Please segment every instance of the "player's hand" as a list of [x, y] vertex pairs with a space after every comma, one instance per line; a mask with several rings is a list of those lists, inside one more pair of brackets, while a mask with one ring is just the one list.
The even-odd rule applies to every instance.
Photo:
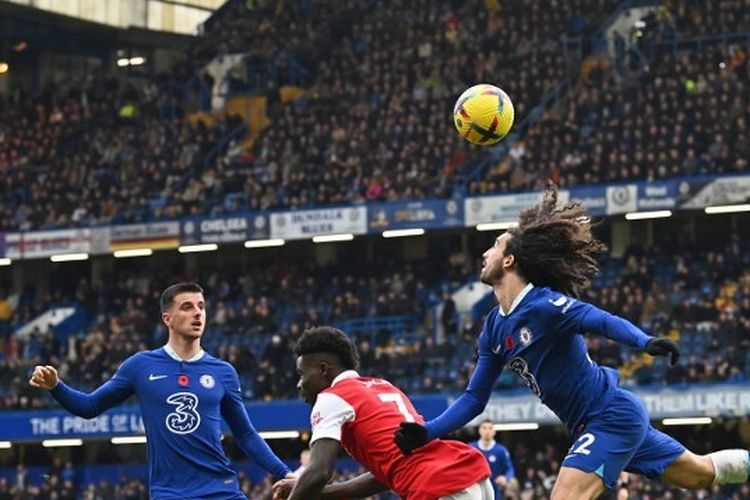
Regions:
[[273, 500], [283, 500], [287, 498], [290, 494], [296, 483], [296, 478], [292, 475], [287, 475], [284, 479], [280, 480], [273, 485]]
[[671, 356], [670, 365], [674, 366], [679, 359], [680, 355], [679, 349], [676, 343], [666, 338], [651, 338], [646, 345], [645, 349], [648, 354], [652, 356]]
[[29, 384], [34, 387], [49, 390], [54, 389], [59, 382], [58, 374], [56, 369], [49, 365], [44, 366], [38, 365], [34, 368]]
[[405, 455], [409, 455], [416, 449], [426, 444], [427, 442], [427, 431], [426, 427], [420, 424], [411, 422], [402, 422], [399, 429], [396, 431], [394, 441], [395, 443]]

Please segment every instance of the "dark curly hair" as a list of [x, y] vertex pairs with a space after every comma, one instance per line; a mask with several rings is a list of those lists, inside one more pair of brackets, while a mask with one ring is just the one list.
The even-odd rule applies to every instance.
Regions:
[[507, 242], [505, 255], [514, 255], [518, 273], [526, 280], [538, 286], [544, 286], [577, 298], [580, 292], [589, 285], [591, 280], [598, 272], [597, 256], [607, 251], [607, 246], [593, 236], [591, 229], [591, 222], [585, 209], [578, 202], [571, 202], [559, 207], [557, 186], [550, 182], [545, 191], [543, 199], [540, 203], [521, 212], [518, 226], [507, 231], [513, 236]]
[[307, 329], [298, 340], [294, 348], [294, 352], [297, 357], [315, 353], [328, 353], [333, 354], [338, 358], [345, 369], [355, 369], [358, 367], [359, 357], [354, 344], [346, 334], [342, 331], [333, 327], [327, 326], [320, 326]]

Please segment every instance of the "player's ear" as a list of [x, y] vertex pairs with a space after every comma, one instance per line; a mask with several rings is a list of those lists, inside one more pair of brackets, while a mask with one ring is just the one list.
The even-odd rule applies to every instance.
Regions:
[[507, 267], [508, 268], [512, 267], [515, 263], [515, 256], [512, 254], [508, 254], [503, 256], [503, 267]]
[[320, 361], [319, 366], [321, 376], [326, 377], [328, 377], [328, 375], [333, 367], [333, 366], [329, 361], [325, 359]]
[[167, 327], [169, 326], [171, 321], [171, 317], [169, 313], [165, 312], [163, 312], [161, 317], [163, 322]]

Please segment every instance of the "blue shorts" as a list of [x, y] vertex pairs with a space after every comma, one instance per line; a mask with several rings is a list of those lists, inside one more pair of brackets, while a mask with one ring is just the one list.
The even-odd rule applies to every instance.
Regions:
[[622, 389], [618, 389], [607, 409], [586, 422], [584, 427], [569, 450], [561, 465], [599, 474], [607, 488], [614, 489], [621, 471], [633, 472], [655, 480], [662, 476], [666, 468], [685, 452], [685, 447], [673, 438], [652, 427], [644, 404], [638, 397]]

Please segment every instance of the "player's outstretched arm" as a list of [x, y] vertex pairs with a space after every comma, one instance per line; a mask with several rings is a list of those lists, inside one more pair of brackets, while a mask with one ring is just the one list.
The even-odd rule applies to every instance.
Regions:
[[343, 482], [326, 485], [323, 490], [320, 497], [321, 500], [335, 500], [353, 498], [363, 498], [376, 495], [391, 489], [377, 480], [373, 474], [368, 472], [357, 476], [347, 481]]
[[326, 438], [321, 438], [314, 441], [310, 448], [310, 461], [300, 476], [290, 494], [289, 500], [306, 500], [319, 497], [324, 488], [333, 476], [335, 461], [340, 449], [340, 442], [334, 439]]
[[581, 319], [582, 330], [602, 335], [612, 340], [635, 348], [644, 350], [652, 356], [671, 356], [670, 363], [675, 366], [679, 358], [679, 349], [673, 341], [665, 338], [655, 338], [645, 333], [629, 321], [588, 304], [588, 310]]
[[222, 401], [221, 408], [222, 415], [228, 424], [241, 450], [276, 479], [281, 479], [290, 474], [290, 469], [275, 455], [266, 442], [262, 439], [252, 423], [243, 404], [239, 381], [236, 371], [232, 368], [225, 380], [226, 386], [226, 393]]
[[396, 432], [394, 440], [404, 454], [408, 455], [413, 451], [435, 438], [446, 434], [465, 425], [482, 412], [488, 401], [493, 387], [503, 368], [495, 358], [488, 342], [486, 334], [483, 332], [479, 339], [479, 355], [475, 370], [464, 393], [443, 413], [423, 426], [419, 424], [404, 422]]
[[49, 365], [43, 366], [39, 365], [34, 368], [29, 384], [34, 387], [49, 390], [51, 394], [60, 404], [64, 408], [75, 415], [85, 418], [94, 418], [106, 410], [123, 402], [134, 392], [131, 384], [125, 375], [121, 373], [122, 369], [110, 380], [89, 394], [73, 389], [60, 380], [56, 369]]
[[679, 347], [672, 341], [665, 338], [655, 338], [645, 333], [629, 321], [587, 303], [570, 298], [558, 307], [556, 302], [552, 304], [559, 308], [563, 317], [562, 330], [571, 329], [576, 333], [583, 332], [588, 332], [601, 335], [614, 341], [642, 350], [653, 356], [671, 356], [670, 361], [672, 365], [676, 364], [679, 358]]

